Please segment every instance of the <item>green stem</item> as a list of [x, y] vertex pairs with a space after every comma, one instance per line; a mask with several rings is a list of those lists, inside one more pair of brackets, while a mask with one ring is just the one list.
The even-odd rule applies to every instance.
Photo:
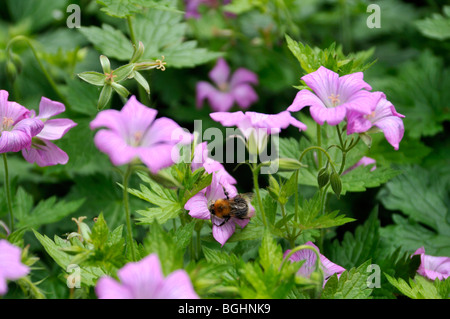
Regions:
[[63, 95], [50, 75], [44, 66], [40, 58], [39, 57], [37, 52], [30, 40], [30, 39], [22, 35], [20, 35], [15, 37], [9, 41], [5, 50], [5, 51], [9, 56], [11, 53], [12, 49], [12, 45], [16, 42], [20, 41], [24, 41], [27, 43], [36, 59], [41, 70], [54, 91], [59, 97], [62, 102], [69, 108], [71, 108], [69, 103], [65, 96]]
[[[317, 127], [317, 146], [321, 148], [321, 125], [317, 124], [316, 129]], [[318, 168], [320, 169], [322, 166], [322, 154], [320, 153], [318, 153]]]
[[132, 172], [132, 168], [129, 164], [123, 178], [123, 200], [124, 208], [126, 216], [127, 231], [128, 239], [128, 245], [129, 245], [133, 261], [137, 261], [136, 259], [136, 255], [134, 247], [131, 220], [129, 205], [128, 194], [128, 186], [129, 178]]
[[12, 204], [10, 187], [9, 180], [9, 175], [7, 159], [6, 153], [1, 154], [3, 156], [5, 175], [5, 184], [7, 200], [9, 216], [9, 227], [10, 233], [12, 233], [14, 229], [14, 218], [12, 208]]
[[258, 203], [260, 209], [260, 213], [261, 213], [264, 226], [267, 227], [267, 223], [264, 209], [261, 198], [260, 193], [258, 180], [259, 168], [255, 163], [253, 166], [252, 171], [253, 175], [253, 179], [255, 191], [257, 197]]
[[327, 157], [331, 165], [335, 171], [336, 171], [334, 163], [331, 158], [331, 157], [326, 150], [321, 147], [317, 146], [313, 146], [306, 148], [302, 153], [299, 158], [300, 163], [301, 161], [308, 151], [315, 150], [319, 150], [324, 153]]
[[137, 45], [137, 43], [135, 34], [134, 29], [132, 23], [131, 16], [127, 16], [127, 22], [130, 33], [130, 37], [133, 45]]

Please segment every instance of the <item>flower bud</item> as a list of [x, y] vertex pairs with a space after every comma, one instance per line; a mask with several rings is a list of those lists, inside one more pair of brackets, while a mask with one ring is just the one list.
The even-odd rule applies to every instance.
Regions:
[[130, 61], [131, 63], [135, 63], [136, 62], [143, 56], [144, 50], [144, 45], [140, 40], [137, 47], [135, 46], [134, 48], [134, 52], [132, 57]]
[[333, 171], [330, 176], [330, 183], [333, 191], [339, 199], [342, 189], [342, 183], [339, 174], [334, 171]]
[[269, 194], [274, 200], [278, 200], [278, 199], [280, 195], [280, 186], [277, 180], [271, 175], [269, 175], [269, 186], [267, 189], [269, 193]]
[[9, 80], [10, 81], [12, 82], [15, 81], [16, 77], [17, 77], [18, 73], [17, 69], [14, 63], [10, 60], [9, 59], [6, 63], [6, 73]]
[[104, 55], [100, 55], [100, 61], [102, 68], [102, 69], [105, 74], [107, 74], [111, 73], [111, 67], [109, 59]]
[[327, 169], [326, 167], [319, 170], [317, 178], [317, 180], [319, 188], [323, 188], [328, 182], [330, 178], [330, 175], [328, 171], [328, 167]]

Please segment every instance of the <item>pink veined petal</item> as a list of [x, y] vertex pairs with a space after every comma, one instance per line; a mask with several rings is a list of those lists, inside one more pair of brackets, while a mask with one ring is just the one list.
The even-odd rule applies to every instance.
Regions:
[[188, 200], [185, 205], [184, 208], [189, 211], [189, 215], [192, 217], [202, 219], [209, 219], [211, 218], [211, 214], [208, 208], [208, 202], [204, 192], [199, 192]]
[[298, 92], [292, 104], [288, 107], [287, 111], [292, 112], [300, 111], [302, 109], [307, 106], [314, 106], [326, 108], [325, 104], [323, 102], [320, 98], [310, 91], [306, 89], [305, 89]]
[[212, 229], [212, 233], [214, 238], [223, 246], [226, 242], [233, 234], [235, 231], [235, 223], [228, 221], [230, 222], [227, 222], [221, 226], [217, 226], [213, 223]]
[[22, 154], [27, 161], [31, 163], [36, 163], [39, 167], [51, 166], [59, 164], [65, 165], [68, 162], [69, 158], [67, 154], [57, 146], [51, 142], [44, 139], [39, 140], [45, 145], [34, 143], [33, 142], [31, 147], [22, 150]]
[[340, 93], [338, 92], [339, 86], [339, 75], [336, 73], [322, 66], [319, 69], [302, 77], [302, 79], [314, 92], [320, 99], [324, 103], [326, 107], [332, 107], [332, 104], [330, 98], [333, 94], [336, 96]]
[[307, 128], [307, 126], [303, 123], [298, 120], [292, 116], [290, 122], [291, 125], [296, 127], [300, 130], [298, 131], [305, 131]]
[[113, 109], [107, 109], [109, 110], [104, 110], [98, 113], [94, 120], [90, 121], [90, 128], [93, 129], [104, 127], [116, 132], [121, 135], [125, 139], [128, 135], [128, 130], [124, 121], [121, 116], [121, 112]]
[[258, 76], [253, 72], [244, 68], [238, 68], [233, 74], [230, 80], [230, 86], [232, 90], [237, 86], [244, 83], [254, 84], [257, 85], [259, 81], [258, 80]]
[[338, 94], [341, 101], [347, 101], [347, 99], [356, 93], [361, 90], [372, 90], [371, 86], [363, 80], [363, 72], [357, 72], [350, 74], [346, 75], [339, 78], [339, 86], [337, 94]]
[[373, 124], [383, 131], [386, 139], [394, 148], [395, 150], [399, 150], [399, 144], [403, 137], [404, 133], [404, 127], [403, 122], [400, 117], [391, 116], [382, 119]]
[[340, 274], [345, 271], [345, 268], [342, 267], [332, 262], [323, 255], [321, 253], [320, 258], [320, 260], [323, 267], [324, 275], [325, 278], [327, 278], [331, 276], [336, 273]]
[[133, 295], [131, 290], [127, 287], [122, 285], [118, 282], [112, 278], [108, 277], [101, 277], [97, 282], [95, 289], [96, 294], [99, 299], [133, 299]]
[[[304, 277], [309, 277], [311, 274], [316, 268], [316, 260], [317, 256], [316, 255], [312, 250], [308, 249], [302, 249], [292, 254], [289, 260], [293, 262], [297, 262], [299, 261], [306, 260], [305, 261], [300, 268], [298, 272], [298, 274]], [[284, 258], [288, 255], [291, 250], [287, 250], [284, 254]]]
[[3, 110], [3, 114], [0, 119], [1, 121], [4, 117], [12, 119], [15, 125], [19, 122], [28, 117], [31, 113], [31, 111], [27, 109], [23, 106], [15, 102], [9, 102], [8, 100], [6, 109]]
[[69, 119], [50, 119], [45, 122], [43, 128], [37, 136], [39, 138], [50, 140], [56, 140], [62, 138], [69, 130], [78, 124]]
[[196, 293], [191, 282], [190, 278], [185, 270], [180, 269], [175, 271], [165, 278], [164, 282], [161, 288], [157, 291], [155, 299], [199, 299], [199, 297]]
[[236, 86], [231, 89], [231, 93], [234, 98], [234, 99], [239, 106], [243, 109], [247, 109], [252, 104], [258, 101], [258, 96], [252, 87], [248, 84], [243, 83]]
[[330, 125], [336, 125], [343, 121], [346, 115], [347, 110], [346, 110], [345, 106], [341, 105], [332, 108], [328, 108], [319, 106], [314, 106], [310, 107], [310, 112], [312, 117], [318, 124], [323, 125], [325, 121]]
[[[214, 165], [214, 169], [212, 169], [212, 167], [207, 165], [207, 163], [205, 163], [205, 170], [209, 173], [215, 172], [214, 173], [217, 177], [219, 179], [219, 183], [223, 184], [227, 183], [232, 185], [237, 183], [236, 179], [230, 174], [229, 174], [223, 166], [223, 165], [218, 162], [214, 161], [216, 164]], [[219, 164], [221, 167], [223, 168], [219, 168]]]
[[227, 188], [226, 190], [230, 193], [231, 193], [230, 197], [231, 196], [238, 193], [236, 189], [233, 185], [224, 183], [225, 184], [219, 183], [221, 182], [216, 174], [213, 174], [212, 182], [211, 182], [210, 186], [207, 187], [206, 194], [207, 199], [210, 204], [218, 199], [222, 199], [226, 198], [224, 190], [224, 186], [228, 187]]
[[40, 120], [36, 118], [25, 118], [17, 123], [14, 127], [13, 130], [20, 130], [26, 132], [31, 136], [29, 137], [33, 137], [39, 134], [42, 130], [44, 126], [44, 123]]
[[113, 131], [107, 130], [101, 130], [96, 133], [94, 138], [94, 142], [96, 146], [101, 152], [106, 153], [109, 157], [112, 163], [116, 166], [124, 165], [132, 161], [138, 154], [137, 149], [128, 145], [122, 137], [117, 133]]
[[45, 97], [42, 97], [39, 106], [39, 115], [35, 118], [42, 119], [47, 119], [51, 117], [59, 114], [65, 111], [65, 107], [62, 103], [55, 101], [53, 101]]
[[144, 164], [148, 167], [153, 174], [155, 174], [162, 169], [170, 166], [177, 162], [179, 158], [179, 150], [177, 145], [171, 144], [158, 144], [148, 147], [141, 147], [137, 148], [137, 152], [139, 157]]
[[135, 96], [131, 96], [127, 102], [124, 106], [121, 111], [121, 116], [123, 121], [127, 127], [128, 137], [132, 137], [134, 133], [138, 132], [143, 135], [150, 127], [155, 119], [157, 114], [157, 110], [148, 107], [138, 101]]
[[351, 111], [347, 113], [347, 135], [349, 135], [355, 133], [360, 133], [367, 132], [372, 126], [372, 122], [369, 120], [365, 118], [363, 114], [352, 111]]
[[342, 105], [344, 105], [348, 111], [353, 111], [367, 115], [372, 113], [376, 108], [377, 105], [381, 99], [385, 98], [384, 93], [380, 92], [370, 92], [362, 90], [357, 92], [347, 99]]
[[31, 144], [31, 137], [27, 131], [14, 129], [11, 131], [5, 131], [1, 133], [0, 140], [0, 153], [17, 152], [21, 150], [30, 146]]
[[164, 282], [164, 277], [161, 268], [159, 259], [156, 254], [151, 254], [137, 262], [131, 262], [127, 264], [121, 269], [118, 272], [118, 276], [122, 284], [132, 291], [133, 298], [138, 299], [154, 299], [157, 295]]
[[220, 123], [224, 126], [226, 127], [233, 126], [238, 126], [246, 117], [242, 111], [239, 111], [235, 112], [218, 112], [210, 113], [210, 117], [215, 121]]
[[227, 63], [223, 58], [219, 58], [216, 64], [213, 69], [209, 72], [209, 77], [213, 80], [216, 85], [220, 87], [221, 86], [227, 84], [230, 73], [230, 69]]
[[163, 118], [156, 119], [148, 130], [143, 138], [141, 145], [144, 146], [152, 146], [161, 143], [176, 144], [181, 142], [183, 144], [189, 144], [193, 138], [191, 134], [184, 131], [174, 120], [165, 117], [161, 117]]
[[3, 277], [1, 273], [0, 274], [0, 296], [6, 294], [6, 293], [8, 290], [8, 288], [6, 278]]
[[233, 222], [238, 225], [242, 228], [243, 228], [249, 223], [249, 219], [241, 219], [237, 218], [233, 218], [229, 220], [231, 221], [229, 222]]

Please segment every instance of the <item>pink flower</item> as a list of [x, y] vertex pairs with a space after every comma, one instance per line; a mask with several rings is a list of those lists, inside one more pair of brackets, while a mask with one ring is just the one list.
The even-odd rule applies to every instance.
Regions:
[[250, 84], [258, 84], [258, 79], [256, 74], [244, 68], [238, 68], [230, 78], [230, 69], [224, 58], [219, 58], [214, 68], [210, 71], [209, 76], [216, 85], [216, 87], [207, 82], [203, 81], [197, 83], [196, 92], [196, 103], [198, 108], [202, 107], [204, 99], [208, 100], [213, 110], [221, 112], [227, 111], [232, 108], [235, 102], [243, 109], [247, 109], [252, 104], [258, 100], [258, 96]]
[[29, 110], [15, 102], [8, 101], [9, 92], [0, 89], [0, 153], [17, 152], [25, 148], [30, 147], [32, 137], [36, 136], [43, 128], [43, 122], [39, 120], [27, 118], [30, 113]]
[[[247, 141], [247, 147], [256, 149], [256, 153], [258, 153], [266, 147], [268, 135], [277, 133], [291, 125], [295, 126], [301, 131], [306, 130], [307, 129], [306, 125], [294, 118], [288, 111], [284, 111], [277, 114], [268, 114], [253, 112], [246, 112], [238, 111], [236, 112], [215, 112], [210, 114], [210, 116], [213, 120], [218, 122], [227, 127], [232, 126], [236, 126], [242, 133]], [[248, 146], [253, 145], [252, 147]]]
[[[204, 219], [211, 219], [212, 223], [212, 229], [213, 237], [223, 246], [225, 243], [232, 235], [235, 231], [236, 224], [243, 228], [248, 224], [249, 219], [240, 219], [232, 217], [228, 222], [220, 226], [224, 220], [211, 214], [209, 210], [210, 205], [219, 199], [225, 199], [226, 197], [224, 189], [228, 192], [229, 197], [231, 198], [237, 195], [237, 191], [235, 187], [227, 183], [221, 183], [216, 175], [213, 173], [212, 184], [189, 199], [185, 204], [184, 208], [189, 211], [189, 215], [195, 218]], [[250, 209], [251, 211], [250, 216], [254, 215], [254, 209], [251, 205]]]
[[60, 139], [72, 128], [78, 124], [67, 118], [49, 119], [65, 111], [65, 106], [61, 103], [42, 97], [39, 107], [39, 115], [35, 117], [35, 112], [32, 110], [29, 116], [34, 119], [42, 121], [44, 126], [43, 127], [39, 134], [34, 137], [30, 146], [22, 149], [22, 153], [27, 162], [34, 163], [41, 167], [67, 163], [69, 158], [67, 154], [53, 143], [50, 141]]
[[[366, 166], [377, 163], [376, 162], [376, 160], [369, 157], [363, 156], [356, 164], [344, 171], [342, 175], [344, 175], [358, 167], [362, 165], [365, 166]], [[374, 171], [376, 168], [375, 164], [370, 170], [370, 171]]]
[[363, 114], [370, 114], [377, 101], [377, 96], [366, 90], [371, 90], [371, 86], [363, 80], [363, 73], [359, 72], [347, 75], [341, 77], [336, 73], [322, 66], [318, 70], [302, 77], [302, 79], [314, 92], [304, 89], [298, 92], [292, 104], [288, 107], [287, 111], [298, 111], [307, 106], [310, 106], [310, 112], [312, 117], [318, 124], [323, 125], [325, 121], [330, 125], [336, 125], [343, 121], [348, 111], [356, 111]]
[[5, 295], [8, 289], [7, 284], [7, 280], [16, 280], [27, 275], [30, 271], [29, 267], [21, 263], [21, 249], [11, 244], [6, 240], [0, 240], [0, 295]]
[[98, 149], [108, 155], [112, 163], [117, 166], [126, 164], [138, 158], [149, 168], [152, 173], [156, 173], [161, 169], [170, 166], [179, 159], [178, 144], [189, 144], [192, 139], [192, 135], [183, 131], [179, 125], [171, 119], [163, 117], [155, 120], [157, 114], [156, 110], [149, 108], [139, 102], [133, 95], [119, 112], [112, 109], [101, 111], [90, 124], [91, 129], [103, 127], [107, 128], [98, 131], [95, 136], [94, 141]]
[[421, 259], [421, 263], [417, 271], [417, 273], [432, 280], [438, 279], [443, 280], [447, 279], [450, 275], [450, 257], [438, 257], [425, 254], [425, 250], [423, 246], [422, 248], [417, 249], [413, 255], [420, 255]]
[[[313, 250], [307, 249], [301, 249], [293, 254], [289, 259], [289, 260], [293, 262], [305, 260], [305, 261], [299, 270], [298, 275], [308, 278], [314, 271], [316, 268], [316, 255]], [[327, 259], [324, 255], [320, 254], [320, 261], [321, 265], [324, 275], [324, 286], [331, 275], [336, 273], [338, 277], [346, 270], [342, 267], [334, 263]], [[320, 253], [319, 248], [310, 241], [304, 244], [313, 247]], [[291, 250], [287, 250], [284, 254], [284, 259], [288, 255]]]
[[120, 283], [110, 277], [103, 277], [99, 279], [95, 288], [96, 293], [99, 299], [200, 299], [194, 290], [188, 274], [182, 269], [174, 271], [166, 277], [163, 276], [159, 259], [156, 254], [152, 254], [137, 262], [130, 262], [117, 272]]
[[206, 172], [210, 174], [213, 173], [217, 176], [220, 183], [236, 184], [238, 182], [227, 172], [222, 164], [208, 157], [207, 143], [204, 142], [197, 145], [194, 151], [194, 156], [191, 165], [192, 172], [201, 167], [204, 167]]
[[395, 150], [399, 150], [399, 144], [403, 137], [404, 133], [404, 127], [402, 119], [404, 115], [397, 113], [392, 103], [387, 100], [382, 92], [374, 92], [379, 98], [377, 103], [371, 107], [370, 113], [364, 114], [358, 112], [352, 111], [347, 114], [347, 134], [369, 132], [383, 131], [387, 141], [393, 146]]

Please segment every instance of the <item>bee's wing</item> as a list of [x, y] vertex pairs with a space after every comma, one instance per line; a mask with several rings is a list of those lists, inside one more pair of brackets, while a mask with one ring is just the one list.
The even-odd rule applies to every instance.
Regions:
[[254, 193], [248, 192], [250, 193], [245, 193], [239, 194], [240, 196], [250, 202], [252, 201], [254, 197]]

